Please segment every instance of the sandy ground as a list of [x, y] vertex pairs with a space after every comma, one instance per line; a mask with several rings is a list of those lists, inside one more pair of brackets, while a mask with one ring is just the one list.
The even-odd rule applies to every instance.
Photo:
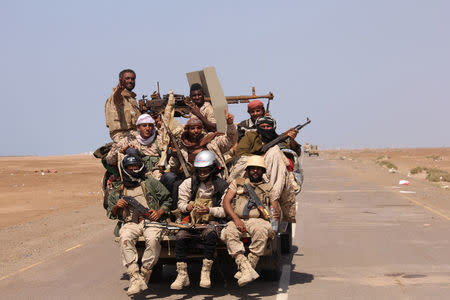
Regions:
[[89, 155], [66, 155], [68, 156], [48, 157], [0, 157], [0, 228], [30, 221], [57, 212], [77, 209], [95, 203], [101, 203], [102, 197], [100, 183], [104, 170], [99, 160]]
[[[334, 159], [351, 160], [371, 162], [375, 164], [376, 160], [382, 159], [387, 160], [398, 167], [398, 172], [403, 175], [414, 178], [425, 179], [426, 175], [425, 172], [415, 175], [408, 175], [411, 169], [418, 167], [436, 168], [445, 171], [450, 172], [450, 148], [419, 148], [415, 149], [373, 149], [351, 150], [333, 150], [321, 151], [325, 154]], [[434, 185], [445, 187], [449, 185], [447, 181], [442, 183], [435, 183]]]

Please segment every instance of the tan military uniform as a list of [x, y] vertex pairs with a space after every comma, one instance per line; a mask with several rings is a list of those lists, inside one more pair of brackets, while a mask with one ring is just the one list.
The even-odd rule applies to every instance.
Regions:
[[[110, 165], [118, 165], [118, 153], [122, 151], [126, 146], [130, 145], [139, 150], [143, 155], [151, 157], [160, 158], [160, 152], [161, 154], [160, 146], [163, 142], [161, 137], [157, 132], [156, 138], [151, 144], [147, 145], [142, 144], [136, 139], [136, 135], [130, 135], [121, 139], [116, 143], [113, 144], [111, 149], [106, 158], [106, 162]], [[160, 179], [162, 175], [160, 170], [146, 170], [150, 173], [146, 173], [152, 176], [156, 179]]]
[[[283, 221], [294, 223], [296, 222], [296, 190], [297, 184], [292, 184], [293, 176], [290, 176], [287, 166], [289, 165], [289, 161], [277, 145], [272, 147], [265, 153], [264, 158], [268, 177], [272, 186], [272, 192], [275, 198], [279, 201], [283, 214]], [[230, 182], [235, 179], [244, 176], [245, 172], [246, 163], [249, 156], [241, 156], [237, 163], [233, 167], [227, 181]]]
[[[192, 178], [187, 178], [189, 179], [184, 180], [179, 187], [178, 200], [178, 207], [183, 213], [187, 213], [186, 207], [187, 207], [191, 198], [191, 190]], [[207, 199], [211, 200], [212, 196], [214, 192], [214, 187], [211, 181], [205, 182], [207, 183], [201, 182], [197, 192], [196, 198], [200, 201], [203, 199]], [[210, 215], [216, 218], [223, 218], [226, 216], [224, 210], [222, 206], [212, 207], [208, 204], [210, 208]]]
[[[161, 248], [160, 244], [165, 230], [161, 226], [149, 224], [149, 220], [143, 220], [138, 223], [137, 217], [132, 210], [127, 207], [122, 210], [122, 217], [125, 222], [119, 232], [121, 253], [123, 265], [129, 269], [137, 267], [138, 255], [135, 244], [140, 236], [144, 236], [146, 245], [142, 258], [142, 266], [150, 271], [158, 260], [160, 254]], [[126, 191], [126, 195], [134, 197], [141, 204], [148, 208], [147, 202], [143, 193], [141, 186]]]
[[136, 123], [138, 118], [140, 114], [139, 108], [135, 98], [136, 94], [125, 89], [121, 92], [122, 99], [121, 103], [117, 104], [114, 101], [114, 90], [111, 96], [106, 100], [105, 107], [105, 113], [106, 125], [110, 132], [110, 136], [114, 142], [118, 142], [122, 138], [127, 136], [136, 129]]
[[[259, 257], [263, 255], [268, 239], [274, 237], [274, 232], [269, 221], [264, 219], [260, 215], [260, 213], [256, 207], [250, 210], [248, 218], [244, 219], [242, 217], [243, 210], [247, 203], [250, 196], [244, 191], [244, 184], [250, 184], [254, 189], [258, 197], [264, 205], [268, 208], [271, 201], [276, 200], [273, 197], [271, 185], [268, 181], [264, 180], [260, 183], [255, 184], [250, 182], [249, 179], [239, 178], [232, 181], [229, 187], [229, 189], [236, 192], [236, 196], [232, 201], [233, 210], [243, 221], [247, 231], [251, 237], [251, 243], [249, 247], [250, 252]], [[226, 243], [229, 254], [234, 257], [239, 253], [243, 254], [245, 250], [243, 243], [241, 240], [242, 232], [237, 229], [234, 221], [227, 222], [227, 227], [222, 230], [221, 235], [221, 239]]]
[[[203, 105], [199, 108], [201, 113], [208, 121], [212, 123], [216, 123], [216, 120], [214, 116], [214, 113], [212, 105], [210, 102], [205, 101]], [[191, 113], [190, 116], [190, 118], [194, 118], [198, 119], [198, 117]]]
[[[223, 154], [230, 150], [237, 141], [237, 129], [236, 125], [232, 124], [227, 126], [227, 131], [225, 135], [216, 136], [211, 142], [206, 145], [207, 150], [209, 150], [214, 153], [217, 160], [219, 164], [224, 170], [225, 178], [229, 177], [228, 176], [228, 169], [226, 166], [226, 161]], [[180, 169], [180, 164], [177, 157], [173, 156], [169, 159], [170, 172], [178, 173], [179, 167]], [[186, 162], [188, 162], [188, 150], [182, 146], [180, 150]]]

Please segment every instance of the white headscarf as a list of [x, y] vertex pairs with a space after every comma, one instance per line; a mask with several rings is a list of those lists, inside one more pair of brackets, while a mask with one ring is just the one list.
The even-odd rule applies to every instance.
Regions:
[[[141, 144], [146, 146], [152, 143], [156, 136], [157, 130], [155, 125], [153, 128], [153, 130], [152, 134], [149, 138], [145, 139], [141, 137], [139, 130], [138, 131], [137, 139], [139, 142]], [[154, 126], [155, 122], [154, 119], [148, 114], [143, 114], [138, 117], [138, 118], [136, 125], [137, 126], [141, 124], [153, 124]]]

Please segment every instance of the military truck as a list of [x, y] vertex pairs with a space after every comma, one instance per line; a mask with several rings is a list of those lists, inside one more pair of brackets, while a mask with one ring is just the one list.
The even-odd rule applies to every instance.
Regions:
[[[282, 221], [271, 223], [275, 231], [275, 237], [268, 241], [264, 254], [260, 259], [256, 268], [258, 272], [264, 280], [273, 281], [279, 280], [282, 272], [282, 256], [291, 253], [292, 245], [292, 228], [293, 224]], [[157, 223], [153, 226], [164, 226], [167, 230], [163, 238], [161, 251], [159, 259], [152, 272], [151, 280], [155, 281], [162, 277], [163, 265], [176, 265], [175, 250], [176, 241], [175, 236], [179, 229], [178, 227], [167, 225], [161, 225]], [[234, 261], [229, 255], [225, 244], [219, 239], [216, 250], [214, 268], [220, 272], [224, 267], [235, 266]], [[301, 191], [303, 180], [303, 170], [298, 156], [294, 151], [287, 149], [282, 149], [283, 153], [293, 162], [294, 166], [292, 171], [295, 179], [298, 185], [297, 194]], [[200, 244], [190, 248], [187, 256], [189, 262], [196, 262], [200, 263], [203, 258], [203, 251]], [[141, 236], [136, 245], [140, 261], [145, 247], [145, 239]], [[244, 233], [242, 240], [247, 251], [251, 241], [250, 235]], [[120, 240], [116, 237], [117, 242]]]
[[319, 150], [318, 145], [311, 145], [310, 149], [308, 153], [309, 156], [319, 156]]

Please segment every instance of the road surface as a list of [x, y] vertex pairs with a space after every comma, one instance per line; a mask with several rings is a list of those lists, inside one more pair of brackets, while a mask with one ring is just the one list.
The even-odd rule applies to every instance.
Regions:
[[[383, 171], [375, 170], [373, 166], [357, 165], [348, 162], [318, 158], [308, 158], [304, 160], [305, 182], [299, 199], [298, 222], [294, 231], [293, 254], [284, 257], [283, 274], [279, 282], [267, 282], [260, 279], [240, 289], [230, 274], [214, 277], [212, 290], [198, 288], [200, 265], [190, 266], [191, 286], [181, 291], [170, 291], [169, 286], [176, 276], [174, 266], [165, 266], [162, 280], [150, 284], [150, 288], [135, 299], [240, 299], [450, 299], [450, 221], [449, 198], [424, 200], [419, 192], [414, 192], [410, 186], [403, 194], [393, 182], [397, 179]], [[106, 223], [97, 233], [78, 243], [73, 244], [51, 257], [36, 261], [2, 276], [0, 280], [0, 299], [127, 299], [126, 292], [128, 278], [120, 262], [119, 250], [112, 237], [113, 223]], [[101, 208], [97, 208], [99, 219], [105, 216]]]

